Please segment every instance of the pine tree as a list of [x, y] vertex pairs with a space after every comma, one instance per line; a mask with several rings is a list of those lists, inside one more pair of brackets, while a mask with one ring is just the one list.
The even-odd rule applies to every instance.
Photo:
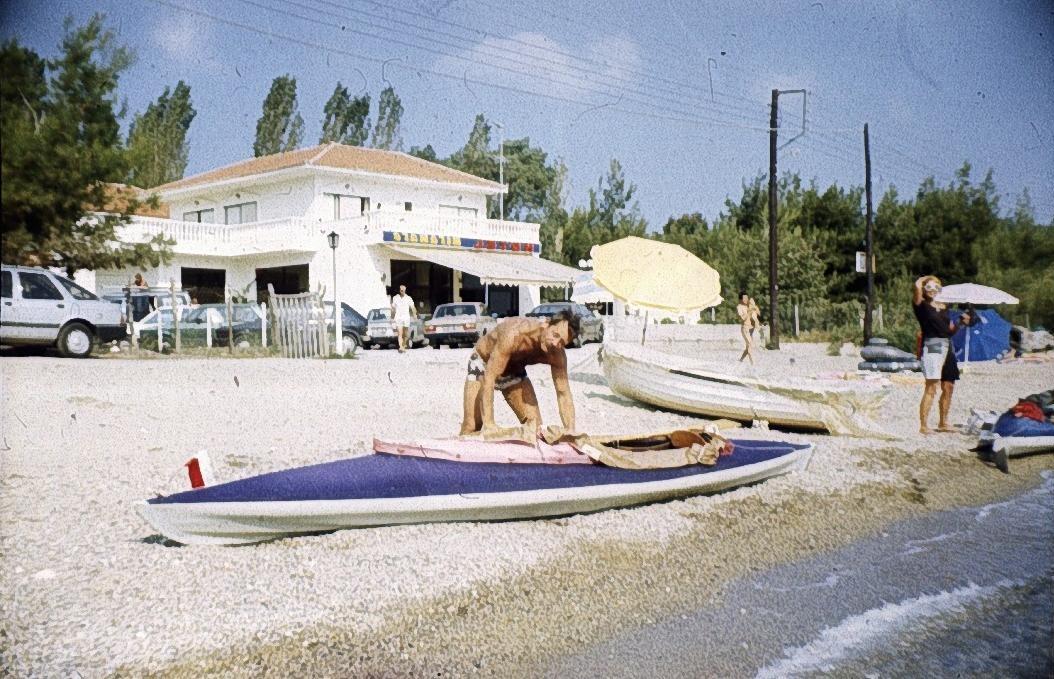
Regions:
[[136, 116], [129, 131], [127, 146], [131, 165], [130, 182], [139, 187], [153, 187], [182, 178], [187, 164], [189, 149], [187, 133], [196, 113], [190, 98], [190, 88], [181, 79], [171, 93], [167, 87], [157, 101], [150, 104], [145, 112]]
[[372, 146], [379, 149], [394, 150], [401, 150], [402, 144], [400, 125], [403, 108], [400, 98], [396, 95], [393, 87], [389, 86], [381, 92], [378, 103], [378, 113], [373, 132]]
[[121, 142], [116, 103], [117, 78], [132, 62], [133, 54], [114, 43], [114, 34], [105, 27], [102, 15], [94, 15], [84, 27], [74, 29], [69, 18], [66, 22], [61, 56], [45, 64], [51, 80], [46, 80], [44, 62], [34, 53], [11, 40], [0, 49], [0, 76], [4, 83], [2, 100], [2, 224], [2, 246], [5, 262], [62, 267], [70, 274], [79, 269], [118, 268], [129, 266], [155, 266], [169, 259], [171, 243], [160, 236], [147, 243], [120, 244], [115, 231], [139, 205], [134, 199], [112, 207], [110, 214], [85, 216], [85, 211], [100, 210], [111, 203], [108, 184], [128, 177], [129, 161]]
[[369, 115], [370, 99], [368, 94], [352, 99], [346, 87], [338, 82], [336, 88], [324, 107], [323, 129], [320, 143], [335, 142], [361, 147], [369, 137], [370, 125]]
[[262, 114], [257, 123], [253, 154], [258, 157], [296, 149], [303, 139], [304, 122], [298, 110], [296, 94], [296, 79], [287, 74], [275, 78], [268, 94], [263, 103]]

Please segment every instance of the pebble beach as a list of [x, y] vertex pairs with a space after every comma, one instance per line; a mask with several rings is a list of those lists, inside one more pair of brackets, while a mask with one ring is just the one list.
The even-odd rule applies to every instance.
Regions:
[[[1042, 487], [1054, 467], [1051, 454], [1014, 459], [1009, 476], [976, 459], [974, 438], [958, 434], [919, 435], [917, 413], [922, 378], [897, 380], [879, 422], [895, 440], [790, 433], [748, 426], [729, 435], [813, 443], [816, 449], [808, 470], [716, 495], [548, 520], [416, 525], [341, 531], [240, 547], [181, 546], [159, 535], [131, 509], [135, 501], [186, 487], [180, 466], [194, 453], [207, 449], [219, 481], [368, 453], [374, 437], [398, 440], [455, 435], [460, 421], [461, 391], [469, 349], [418, 349], [408, 352], [364, 351], [351, 361], [107, 356], [82, 362], [47, 356], [5, 356], [0, 362], [3, 409], [0, 461], [0, 665], [13, 676], [567, 676], [569, 660], [640, 630], [672, 625], [706, 606], [727, 605], [734, 582], [881, 535], [893, 524], [963, 507], [996, 504]], [[597, 433], [633, 433], [703, 424], [701, 419], [644, 406], [611, 392], [597, 358], [598, 344], [568, 351], [579, 429]], [[741, 347], [730, 341], [664, 341], [659, 335], [648, 348], [729, 365], [731, 370], [784, 379], [855, 371], [857, 352], [828, 356], [824, 345], [785, 342], [780, 352], [759, 350], [757, 367], [735, 364]], [[964, 425], [972, 408], [1000, 411], [1054, 383], [1054, 363], [971, 364], [955, 391], [951, 421]], [[758, 643], [746, 637], [704, 673], [713, 676], [751, 676], [783, 651], [758, 615]], [[555, 398], [547, 368], [529, 368], [546, 422], [557, 422]], [[639, 667], [653, 676], [678, 676], [679, 667], [656, 656]], [[514, 425], [513, 415], [498, 399], [498, 425]]]

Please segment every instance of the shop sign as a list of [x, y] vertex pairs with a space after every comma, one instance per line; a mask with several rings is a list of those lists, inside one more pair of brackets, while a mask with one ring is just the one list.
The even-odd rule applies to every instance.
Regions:
[[491, 251], [498, 251], [518, 253], [534, 253], [540, 251], [540, 244], [512, 242], [459, 237], [389, 231], [383, 231], [383, 242], [401, 243], [419, 245], [428, 245], [440, 247], [451, 247]]

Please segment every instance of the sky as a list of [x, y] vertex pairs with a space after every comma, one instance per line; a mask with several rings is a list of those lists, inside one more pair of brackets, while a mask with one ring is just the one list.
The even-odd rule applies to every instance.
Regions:
[[864, 185], [863, 125], [869, 123], [875, 205], [890, 186], [910, 197], [928, 175], [947, 186], [965, 161], [978, 183], [991, 168], [1005, 213], [1011, 211], [1026, 188], [1040, 223], [1054, 221], [1054, 2], [983, 1], [939, 2], [778, 2], [674, 0], [587, 2], [572, 0], [233, 0], [221, 3], [192, 0], [0, 0], [0, 33], [50, 58], [58, 53], [66, 15], [81, 25], [94, 13], [104, 13], [120, 42], [136, 51], [138, 61], [121, 76], [119, 93], [132, 117], [179, 80], [189, 83], [197, 115], [190, 129], [189, 175], [249, 158], [262, 103], [274, 77], [288, 73], [297, 79], [299, 109], [306, 123], [306, 146], [316, 143], [321, 133], [323, 107], [339, 80], [354, 94], [369, 92], [375, 108], [379, 92], [390, 83], [403, 101], [403, 149], [431, 144], [442, 158], [463, 146], [478, 112], [501, 124], [506, 138], [525, 138], [568, 166], [567, 205], [583, 205], [614, 157], [619, 160], [651, 229], [660, 229], [669, 217], [698, 212], [713, 222], [728, 198], [739, 199], [743, 183], [768, 173], [768, 129], [772, 89], [807, 91], [780, 95], [779, 173], [791, 170], [819, 187]]

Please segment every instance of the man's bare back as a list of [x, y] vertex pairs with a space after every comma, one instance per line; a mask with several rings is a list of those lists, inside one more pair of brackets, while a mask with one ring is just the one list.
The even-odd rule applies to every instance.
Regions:
[[470, 358], [464, 389], [464, 416], [460, 433], [467, 434], [495, 427], [493, 408], [494, 390], [499, 390], [522, 424], [540, 427], [541, 419], [534, 388], [526, 373], [526, 365], [547, 364], [551, 367], [562, 422], [566, 429], [574, 430], [574, 411], [568, 380], [565, 348], [577, 334], [577, 317], [563, 315], [550, 320], [515, 318], [504, 320], [492, 331], [478, 341]]
[[506, 373], [520, 372], [526, 366], [540, 363], [551, 364], [551, 358], [543, 349], [541, 343], [543, 330], [547, 327], [547, 322], [534, 319], [517, 317], [504, 320], [491, 332], [481, 338], [473, 348], [484, 362], [489, 361], [492, 353], [505, 337], [509, 337], [505, 351], [508, 355]]

